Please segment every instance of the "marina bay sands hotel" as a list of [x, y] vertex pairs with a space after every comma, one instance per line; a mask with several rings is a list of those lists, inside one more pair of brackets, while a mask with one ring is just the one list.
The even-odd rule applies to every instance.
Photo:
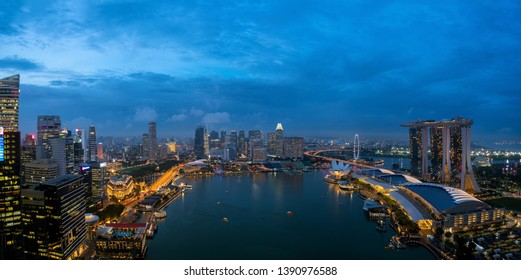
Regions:
[[[436, 121], [432, 120], [412, 122], [400, 125], [409, 128], [411, 160], [411, 175], [418, 177], [424, 180], [437, 182], [449, 185], [457, 186], [461, 189], [471, 193], [480, 191], [475, 179], [472, 168], [470, 142], [472, 120], [457, 117], [447, 121]], [[428, 158], [429, 145], [430, 147], [430, 169]]]

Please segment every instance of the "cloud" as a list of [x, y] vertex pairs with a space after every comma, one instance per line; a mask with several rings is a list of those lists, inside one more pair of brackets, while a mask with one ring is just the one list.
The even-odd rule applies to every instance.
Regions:
[[204, 113], [204, 111], [202, 110], [192, 108], [190, 111], [190, 114], [194, 116], [202, 116]]
[[182, 113], [183, 114], [175, 114], [170, 117], [167, 121], [172, 122], [176, 122], [185, 120], [187, 118], [186, 114]]
[[201, 121], [204, 124], [214, 124], [227, 123], [230, 121], [230, 117], [229, 113], [225, 112], [217, 112], [215, 113], [209, 113], [205, 114]]
[[155, 121], [157, 117], [157, 113], [155, 109], [151, 107], [145, 106], [141, 107], [139, 107], [135, 109], [134, 120], [137, 121], [146, 122]]
[[42, 70], [43, 66], [31, 60], [23, 58], [21, 58], [15, 55], [16, 56], [6, 57], [0, 59], [0, 68], [12, 69], [13, 70], [30, 71]]

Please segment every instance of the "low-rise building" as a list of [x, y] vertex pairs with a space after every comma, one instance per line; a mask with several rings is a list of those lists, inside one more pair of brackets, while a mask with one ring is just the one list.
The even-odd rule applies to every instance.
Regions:
[[115, 176], [111, 177], [108, 183], [107, 188], [107, 193], [109, 197], [117, 199], [122, 200], [128, 197], [131, 197], [133, 193], [135, 185], [133, 178], [129, 175], [122, 175], [120, 176]]
[[112, 224], [109, 226], [99, 228], [96, 234], [96, 253], [100, 258], [113, 259], [144, 259], [147, 250], [146, 239], [146, 228], [147, 224], [143, 223], [132, 223], [128, 224]]

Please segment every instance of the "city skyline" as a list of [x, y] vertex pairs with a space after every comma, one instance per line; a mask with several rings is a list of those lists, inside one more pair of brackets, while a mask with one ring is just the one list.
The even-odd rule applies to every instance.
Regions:
[[42, 3], [5, 1], [1, 5], [0, 29], [0, 75], [7, 77], [17, 73], [21, 74], [20, 121], [22, 134], [34, 132], [37, 115], [60, 115], [70, 129], [95, 125], [99, 135], [130, 136], [140, 134], [148, 122], [156, 121], [158, 134], [191, 135], [196, 123], [208, 123], [219, 131], [224, 128], [269, 130], [273, 123], [282, 122], [298, 135], [309, 136], [379, 135], [406, 139], [407, 133], [397, 125], [410, 120], [447, 119], [457, 116], [473, 119], [476, 138], [519, 139], [521, 132], [516, 113], [520, 108], [518, 76], [521, 72], [519, 61], [521, 29], [512, 23], [520, 16], [519, 3], [513, 1], [485, 4], [468, 1], [435, 5], [402, 2], [373, 5], [362, 3], [309, 3], [296, 6], [291, 3], [265, 2], [261, 4], [231, 3], [225, 4], [177, 3], [173, 5], [167, 1], [156, 1], [156, 5], [147, 5], [142, 1], [102, 1], [97, 4], [49, 2]]

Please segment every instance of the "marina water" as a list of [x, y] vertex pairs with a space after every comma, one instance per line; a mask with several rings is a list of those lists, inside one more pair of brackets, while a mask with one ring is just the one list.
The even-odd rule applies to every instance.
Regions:
[[339, 190], [338, 186], [326, 184], [323, 180], [323, 173], [318, 171], [308, 173], [288, 174], [283, 172], [239, 175], [235, 176], [212, 176], [193, 178], [183, 178], [183, 182], [194, 185], [167, 207], [167, 218], [160, 221], [157, 235], [148, 242], [147, 259], [175, 260], [180, 259], [235, 259], [239, 260], [262, 259], [331, 259], [348, 260], [359, 259], [363, 260], [400, 259], [435, 259], [425, 248], [419, 247], [396, 250], [386, 249], [390, 238], [395, 232], [386, 225], [387, 231], [383, 233], [376, 231], [376, 222], [368, 219], [362, 208], [364, 202], [356, 193]]

